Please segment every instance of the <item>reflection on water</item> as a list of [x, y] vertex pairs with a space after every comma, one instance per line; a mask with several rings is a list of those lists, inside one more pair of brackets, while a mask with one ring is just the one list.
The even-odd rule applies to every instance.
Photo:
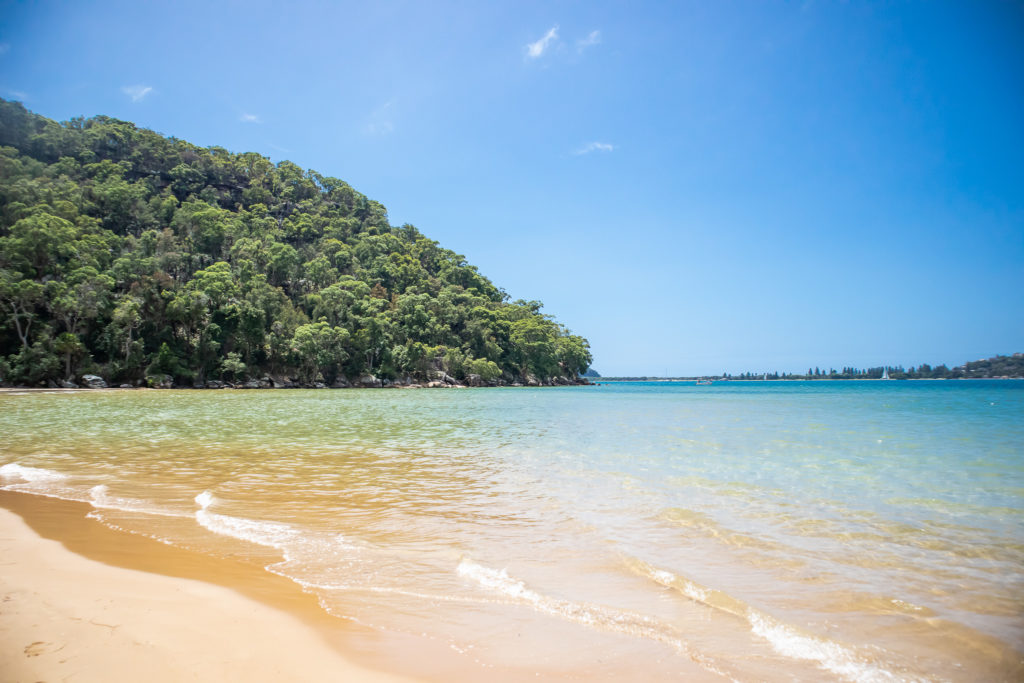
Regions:
[[658, 679], [696, 670], [711, 678], [830, 678], [850, 680], [1019, 678], [1024, 640], [1024, 382], [820, 382], [733, 383], [704, 387], [657, 382], [570, 388], [445, 391], [152, 391], [0, 395], [0, 487], [88, 501], [104, 522], [216, 555], [244, 555], [316, 592], [327, 610], [389, 632], [420, 634], [449, 643], [473, 667], [518, 667], [525, 651], [542, 672], [579, 670], [586, 656], [610, 660], [609, 671], [643, 670]]

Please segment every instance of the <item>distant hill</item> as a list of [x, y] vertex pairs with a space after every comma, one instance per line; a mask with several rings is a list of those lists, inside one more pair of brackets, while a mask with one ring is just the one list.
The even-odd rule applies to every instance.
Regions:
[[1010, 356], [997, 356], [987, 359], [968, 362], [952, 370], [950, 375], [974, 378], [988, 378], [1001, 377], [1024, 378], [1024, 353], [1015, 353]]
[[[887, 372], [890, 379], [939, 379], [1024, 378], [1024, 353], [1015, 353], [1009, 356], [996, 356], [988, 359], [973, 361], [951, 368], [944, 365], [933, 366], [926, 364], [905, 369], [901, 366], [881, 366], [862, 369], [847, 367], [837, 370], [833, 368], [809, 368], [806, 374], [797, 374], [773, 372], [747, 372], [736, 375], [727, 374], [710, 376], [704, 378], [726, 378], [740, 380], [782, 379], [795, 380], [834, 379], [881, 379]], [[700, 377], [602, 377], [606, 381], [634, 381], [663, 379], [686, 380], [694, 380]]]
[[574, 379], [592, 363], [588, 343], [543, 313], [538, 301], [513, 301], [461, 256], [423, 235], [412, 225], [390, 226], [385, 208], [338, 179], [251, 153], [234, 154], [220, 147], [203, 148], [104, 116], [59, 123], [28, 111], [19, 103], [0, 100], [0, 381], [28, 385], [78, 379], [90, 372], [116, 383], [191, 384], [272, 376], [304, 384], [342, 384], [371, 374], [381, 379], [442, 378], [482, 383], [551, 383]]

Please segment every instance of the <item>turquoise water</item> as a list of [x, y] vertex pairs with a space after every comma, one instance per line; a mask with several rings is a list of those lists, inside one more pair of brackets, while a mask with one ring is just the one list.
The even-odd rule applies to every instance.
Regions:
[[633, 383], [542, 389], [32, 393], [0, 395], [0, 484], [6, 488], [88, 501], [104, 523], [217, 555], [244, 555], [316, 593], [327, 611], [386, 634], [414, 635], [445, 645], [465, 659], [465, 678], [488, 674], [601, 677], [640, 671], [649, 679], [691, 676], [745, 680], [1019, 680], [1024, 635], [1024, 381], [817, 382]]

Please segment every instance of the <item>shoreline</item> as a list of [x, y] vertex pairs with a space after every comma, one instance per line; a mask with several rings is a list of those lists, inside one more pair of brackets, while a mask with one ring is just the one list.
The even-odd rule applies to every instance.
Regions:
[[221, 382], [212, 383], [202, 386], [186, 386], [182, 385], [164, 386], [64, 386], [0, 386], [0, 393], [23, 392], [86, 392], [122, 390], [127, 391], [172, 390], [186, 391], [231, 390], [249, 391], [268, 390], [297, 390], [302, 389], [313, 390], [394, 389], [399, 390], [422, 389], [485, 389], [508, 388], [533, 388], [595, 386], [593, 381], [568, 381], [562, 382], [542, 382], [535, 384], [525, 384], [517, 383], [496, 385], [478, 385], [459, 383], [448, 383], [437, 381], [407, 383], [391, 383], [380, 386], [374, 385], [348, 385], [342, 386], [297, 384], [265, 386], [251, 386]]
[[[693, 379], [659, 378], [640, 379], [587, 378], [591, 381], [562, 384], [546, 384], [530, 385], [510, 384], [499, 386], [474, 386], [463, 384], [421, 383], [403, 385], [397, 384], [378, 386], [282, 386], [253, 388], [239, 385], [192, 387], [181, 386], [165, 387], [127, 387], [123, 386], [89, 387], [42, 387], [0, 386], [0, 394], [25, 393], [88, 393], [122, 391], [209, 391], [232, 390], [240, 391], [281, 390], [357, 390], [361, 389], [374, 390], [386, 389], [403, 390], [444, 388], [449, 389], [497, 389], [599, 386], [603, 384], [636, 383], [671, 383], [688, 384], [697, 380]], [[948, 378], [904, 378], [896, 379], [864, 378], [777, 379], [738, 379], [716, 380], [716, 383], [782, 383], [830, 381], [835, 382], [917, 382], [982, 381], [1024, 381], [1024, 377], [952, 377]]]
[[[88, 681], [210, 681], [353, 680], [377, 683], [430, 680], [410, 672], [385, 673], [397, 667], [371, 630], [324, 613], [317, 600], [292, 582], [252, 564], [210, 557], [128, 532], [116, 531], [85, 515], [93, 509], [88, 504], [0, 490], [0, 548], [5, 559], [0, 578], [0, 657], [5, 663], [5, 680], [32, 681], [69, 678]], [[407, 662], [421, 662], [429, 653], [402, 653]]]
[[599, 382], [613, 383], [663, 382], [674, 383], [691, 383], [701, 379], [712, 379], [717, 383], [751, 383], [796, 382], [846, 381], [855, 382], [934, 382], [957, 381], [1022, 381], [1024, 377], [998, 376], [1000, 377], [959, 377], [937, 378], [891, 378], [887, 379], [879, 378], [824, 377], [812, 379], [805, 378], [747, 379], [730, 378], [723, 380], [719, 378], [632, 378], [628, 379], [612, 378], [590, 378]]

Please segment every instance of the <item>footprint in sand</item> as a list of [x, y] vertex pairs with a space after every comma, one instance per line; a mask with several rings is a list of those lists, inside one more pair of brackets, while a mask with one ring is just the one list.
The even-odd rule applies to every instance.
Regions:
[[24, 647], [24, 652], [27, 657], [34, 657], [39, 656], [48, 652], [56, 652], [63, 649], [63, 645], [58, 648], [54, 647], [53, 643], [41, 641], [37, 641]]

